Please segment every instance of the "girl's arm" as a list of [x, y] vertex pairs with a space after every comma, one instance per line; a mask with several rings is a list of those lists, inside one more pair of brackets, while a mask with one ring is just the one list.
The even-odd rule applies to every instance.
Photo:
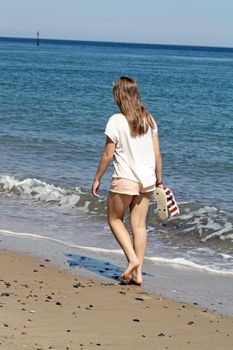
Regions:
[[97, 193], [99, 189], [101, 179], [108, 167], [113, 158], [114, 153], [115, 149], [115, 145], [113, 141], [107, 136], [106, 139], [105, 148], [96, 173], [95, 177], [93, 181], [92, 188], [92, 193], [93, 195], [98, 197], [98, 195]]
[[163, 188], [162, 181], [162, 159], [160, 151], [159, 140], [158, 132], [157, 131], [153, 137], [153, 142], [154, 150], [156, 165], [156, 187], [159, 187]]

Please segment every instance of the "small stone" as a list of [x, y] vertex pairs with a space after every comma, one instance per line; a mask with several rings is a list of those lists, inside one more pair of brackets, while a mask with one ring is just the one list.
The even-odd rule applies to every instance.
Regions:
[[72, 331], [69, 329], [65, 331], [70, 332]]
[[162, 332], [158, 334], [159, 337], [164, 336], [166, 335]]
[[33, 272], [38, 272], [38, 270], [37, 269], [33, 269]]
[[136, 297], [135, 300], [141, 301], [145, 301], [144, 300], [143, 298]]
[[138, 319], [133, 319], [134, 322], [140, 322], [140, 320]]
[[190, 321], [186, 324], [191, 325], [195, 323], [192, 321]]
[[81, 288], [79, 287], [85, 288], [85, 286], [80, 283], [78, 283], [72, 286], [75, 288]]
[[60, 301], [56, 302], [56, 305], [63, 305], [59, 302]]

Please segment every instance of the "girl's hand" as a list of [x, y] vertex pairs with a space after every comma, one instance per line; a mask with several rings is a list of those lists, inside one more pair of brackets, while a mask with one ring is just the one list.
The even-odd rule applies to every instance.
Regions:
[[160, 188], [164, 190], [164, 187], [162, 181], [158, 183], [156, 181], [156, 187]]
[[160, 188], [163, 190], [164, 190], [164, 188], [163, 184], [156, 186]]
[[95, 179], [93, 182], [92, 189], [92, 193], [95, 197], [99, 197], [99, 195], [97, 193], [99, 189], [100, 183], [100, 181]]

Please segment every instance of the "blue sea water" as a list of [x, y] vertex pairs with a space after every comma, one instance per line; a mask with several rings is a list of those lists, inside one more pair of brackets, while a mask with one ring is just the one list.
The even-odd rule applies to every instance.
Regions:
[[148, 217], [148, 244], [147, 257], [154, 261], [164, 259], [171, 262], [178, 258], [180, 262], [189, 265], [195, 264], [200, 268], [220, 272], [233, 273], [233, 213], [232, 209], [233, 139], [233, 49], [172, 46], [42, 40], [38, 48], [33, 40], [0, 38], [0, 206], [0, 232], [7, 231], [19, 234], [26, 232], [61, 240], [68, 244], [102, 247], [110, 251], [119, 248], [111, 235], [106, 223], [106, 199], [112, 168], [104, 176], [100, 190], [103, 199], [99, 200], [93, 199], [89, 192], [105, 141], [104, 130], [108, 118], [118, 110], [112, 99], [112, 84], [120, 75], [129, 75], [137, 80], [144, 104], [157, 120], [163, 164], [164, 183], [171, 188], [180, 206], [181, 214], [179, 218], [171, 219], [166, 223], [159, 222], [153, 200]]

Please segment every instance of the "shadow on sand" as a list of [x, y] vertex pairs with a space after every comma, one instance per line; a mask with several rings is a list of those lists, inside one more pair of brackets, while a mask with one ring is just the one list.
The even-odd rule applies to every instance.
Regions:
[[[118, 266], [108, 262], [98, 259], [77, 254], [66, 254], [64, 255], [68, 258], [67, 262], [70, 267], [75, 267], [84, 268], [98, 275], [100, 275], [110, 279], [118, 281], [120, 276], [124, 271], [125, 270]], [[148, 275], [145, 273], [143, 273], [143, 275]]]
[[118, 280], [119, 276], [123, 273], [123, 269], [113, 264], [99, 259], [88, 257], [82, 255], [76, 254], [66, 254], [64, 255], [68, 258], [67, 262], [70, 267], [75, 267], [84, 268], [99, 275], [103, 276], [110, 279]]

